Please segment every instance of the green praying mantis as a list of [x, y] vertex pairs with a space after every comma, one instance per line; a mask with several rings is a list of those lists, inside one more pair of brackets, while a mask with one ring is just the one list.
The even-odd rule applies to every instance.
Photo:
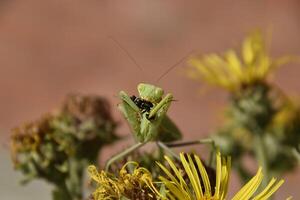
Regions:
[[164, 142], [176, 140], [181, 138], [181, 134], [176, 126], [166, 114], [170, 106], [173, 99], [173, 95], [169, 93], [163, 97], [164, 93], [163, 89], [150, 84], [140, 83], [137, 88], [140, 97], [131, 96], [130, 98], [124, 91], [119, 92], [119, 96], [122, 102], [118, 106], [121, 111], [131, 127], [136, 140], [143, 143], [155, 140], [165, 141]]
[[[169, 93], [165, 95], [163, 89], [154, 85], [146, 83], [140, 83], [137, 87], [139, 96], [137, 97], [133, 95], [129, 96], [126, 92], [120, 91], [118, 96], [122, 102], [117, 106], [127, 121], [135, 138], [136, 142], [135, 144], [116, 155], [107, 161], [105, 169], [108, 171], [111, 164], [146, 144], [150, 142], [156, 142], [158, 146], [164, 149], [177, 159], [179, 159], [176, 153], [174, 153], [169, 147], [177, 147], [196, 144], [211, 144], [214, 150], [214, 142], [211, 138], [189, 142], [175, 143], [170, 143], [182, 138], [182, 134], [173, 121], [167, 116], [167, 112], [173, 100], [173, 95]], [[112, 36], [108, 37], [121, 49], [122, 49], [138, 68], [142, 69], [126, 49], [116, 40]], [[189, 56], [191, 53], [188, 54], [171, 67], [156, 80], [158, 81], [163, 77], [171, 70]]]
[[[119, 92], [119, 97], [121, 102], [118, 106], [119, 110], [121, 111], [128, 123], [136, 140], [136, 144], [133, 145], [119, 154], [111, 158], [106, 165], [106, 171], [108, 171], [111, 164], [117, 160], [129, 154], [149, 142], [156, 141], [157, 145], [163, 148], [177, 158], [177, 156], [164, 142], [172, 142], [181, 139], [182, 134], [172, 120], [167, 116], [167, 112], [173, 100], [173, 95], [169, 93], [164, 96], [164, 90], [151, 84], [141, 83], [136, 86], [140, 97], [133, 96], [129, 96], [126, 92], [122, 91]], [[174, 144], [171, 143], [169, 146], [174, 147], [192, 144], [212, 143], [212, 139], [205, 139], [191, 142]]]

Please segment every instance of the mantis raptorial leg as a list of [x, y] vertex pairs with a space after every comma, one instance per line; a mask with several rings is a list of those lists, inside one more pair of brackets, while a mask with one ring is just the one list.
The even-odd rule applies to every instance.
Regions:
[[159, 141], [157, 141], [157, 145], [163, 149], [175, 158], [180, 161], [180, 157], [173, 151], [164, 143]]
[[121, 91], [119, 94], [119, 96], [121, 99], [122, 100], [128, 104], [135, 112], [139, 112], [139, 108], [137, 106], [124, 91]]
[[[198, 140], [185, 142], [171, 143], [165, 143], [158, 141], [156, 142], [159, 147], [163, 149], [176, 159], [180, 161], [180, 160], [179, 156], [170, 148], [174, 148], [191, 145], [206, 144], [211, 144], [214, 150], [215, 147], [214, 142], [212, 139], [209, 138], [207, 139]], [[117, 155], [111, 158], [106, 164], [105, 170], [108, 171], [111, 165], [111, 164], [124, 157], [128, 155], [134, 151], [140, 148], [146, 144], [147, 143], [137, 143], [132, 146], [126, 149]], [[210, 159], [209, 164], [210, 166], [213, 159], [213, 151], [211, 151]]]
[[172, 101], [173, 97], [173, 95], [171, 94], [167, 94], [156, 106], [152, 109], [149, 115], [149, 119], [150, 119], [157, 114], [157, 112], [161, 111], [159, 110], [166, 106], [169, 106], [171, 101]]
[[[140, 148], [147, 143], [137, 143], [132, 146], [126, 149], [120, 153], [109, 159], [107, 163], [106, 162], [105, 170], [108, 171], [111, 165], [111, 164], [124, 157], [128, 155], [134, 151]], [[157, 144], [160, 147], [166, 151], [174, 157], [179, 160], [181, 160], [180, 159], [176, 153], [171, 150], [168, 146], [163, 143], [158, 141]]]
[[193, 140], [195, 141], [180, 142], [170, 143], [166, 143], [165, 146], [169, 148], [175, 148], [179, 147], [192, 145], [207, 144], [211, 145], [210, 157], [209, 162], [209, 166], [211, 166], [214, 159], [215, 154], [215, 150], [216, 148], [214, 140], [210, 138], [205, 138], [207, 139]]

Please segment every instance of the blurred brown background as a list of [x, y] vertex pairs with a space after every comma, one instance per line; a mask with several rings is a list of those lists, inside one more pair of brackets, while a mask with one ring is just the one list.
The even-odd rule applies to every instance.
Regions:
[[[111, 101], [114, 107], [118, 101], [115, 95], [122, 89], [135, 94], [138, 82], [147, 82], [154, 83], [163, 72], [193, 49], [197, 49], [199, 53], [220, 52], [229, 47], [236, 47], [245, 35], [254, 28], [271, 29], [273, 33], [272, 52], [274, 56], [287, 53], [300, 56], [300, 0], [270, 0], [266, 1], [260, 0], [235, 1], [231, 0], [217, 1], [189, 0], [185, 1], [173, 0], [50, 0], [28, 0], [24, 1], [0, 0], [0, 7], [0, 133], [1, 142], [6, 146], [10, 133], [10, 129], [23, 121], [35, 119], [43, 113], [56, 107], [68, 92], [76, 92], [106, 95]], [[185, 134], [187, 139], [204, 137], [222, 121], [221, 112], [226, 98], [224, 93], [211, 89], [202, 96], [198, 90], [204, 85], [188, 80], [184, 75], [184, 62], [162, 79], [158, 84], [168, 92], [172, 92], [178, 101], [173, 104], [170, 114]], [[7, 179], [11, 172], [8, 156], [2, 156], [6, 164], [2, 166], [1, 172], [0, 195], [6, 199], [38, 199], [38, 195], [28, 192], [34, 188], [15, 191], [17, 178]], [[276, 82], [290, 94], [299, 94], [300, 82], [298, 78], [300, 74], [299, 64], [284, 67], [277, 72]], [[276, 199], [282, 199], [291, 193], [296, 199], [300, 196], [297, 184], [300, 180], [299, 169], [298, 175], [288, 174], [284, 185]], [[142, 72], [108, 37], [112, 34], [134, 57], [143, 68]], [[233, 180], [232, 191], [236, 191], [237, 180]], [[122, 120], [120, 114], [114, 109], [116, 118]], [[119, 132], [126, 132], [128, 127], [124, 126]], [[105, 154], [109, 154], [116, 149], [109, 149]], [[6, 149], [3, 154], [8, 154]]]

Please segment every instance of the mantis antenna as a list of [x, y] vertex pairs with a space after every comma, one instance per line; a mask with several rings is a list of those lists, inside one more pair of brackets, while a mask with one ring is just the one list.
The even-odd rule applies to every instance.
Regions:
[[157, 83], [164, 77], [172, 70], [185, 60], [185, 59], [195, 52], [195, 50], [193, 50], [187, 53], [187, 54], [174, 64], [170, 67], [163, 73], [157, 78], [156, 83]]
[[[142, 67], [138, 64], [136, 60], [121, 44], [121, 43], [112, 36], [108, 36], [108, 38], [114, 42], [130, 59], [144, 74], [144, 71]], [[164, 77], [172, 70], [176, 67], [181, 63], [194, 52], [196, 51], [194, 50], [192, 50], [183, 57], [173, 65], [170, 67], [163, 73], [159, 76], [155, 82], [157, 83]]]
[[118, 42], [113, 36], [109, 36], [107, 37], [111, 40], [124, 52], [137, 67], [144, 73], [144, 72], [143, 68], [139, 65], [132, 55], [126, 50], [127, 49], [123, 47], [120, 43], [121, 42]]

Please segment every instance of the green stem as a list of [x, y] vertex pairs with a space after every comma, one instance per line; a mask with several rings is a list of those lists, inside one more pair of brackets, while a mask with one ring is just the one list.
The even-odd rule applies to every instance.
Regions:
[[270, 177], [270, 172], [268, 164], [268, 158], [266, 152], [267, 152], [263, 136], [262, 134], [257, 134], [255, 137], [255, 149], [256, 157], [258, 160], [259, 165], [262, 166], [263, 170], [264, 177], [262, 183], [262, 187], [266, 187], [271, 178]]
[[141, 147], [147, 143], [143, 143], [139, 142], [140, 143], [137, 143], [126, 149], [120, 153], [114, 156], [110, 159], [107, 162], [105, 168], [106, 171], [108, 171], [111, 164], [120, 159], [124, 157], [132, 152], [137, 149]]
[[63, 183], [56, 184], [56, 188], [54, 189], [52, 193], [53, 199], [54, 200], [73, 200], [71, 193], [69, 191], [67, 186], [65, 182], [61, 182]]
[[72, 199], [75, 200], [80, 200], [82, 199], [83, 189], [83, 173], [87, 165], [84, 160], [76, 159], [77, 158], [73, 158], [71, 159], [70, 160], [70, 176], [67, 181], [68, 184], [67, 185], [72, 196]]
[[215, 159], [216, 155], [216, 145], [214, 141], [214, 140], [211, 139], [212, 142], [209, 144], [211, 144], [210, 155], [209, 159], [209, 163], [208, 163], [210, 167], [213, 167], [213, 163]]
[[242, 183], [245, 184], [251, 179], [252, 175], [243, 165], [243, 163], [239, 161], [239, 162], [236, 166], [237, 170], [239, 174], [239, 177]]
[[292, 152], [295, 157], [300, 165], [300, 155], [299, 151], [295, 148], [291, 150], [293, 151]]

